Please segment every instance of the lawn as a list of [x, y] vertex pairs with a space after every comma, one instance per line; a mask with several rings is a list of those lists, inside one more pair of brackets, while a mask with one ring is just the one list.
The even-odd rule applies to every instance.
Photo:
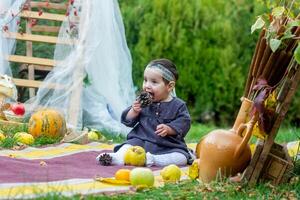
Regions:
[[[216, 127], [211, 125], [195, 124], [193, 124], [191, 128], [186, 137], [186, 142], [198, 142], [200, 138], [207, 134], [208, 133], [212, 130], [220, 128], [221, 127]], [[291, 127], [281, 127], [279, 130], [277, 135], [275, 141], [279, 143], [286, 143], [292, 141], [299, 140], [300, 138], [300, 130], [299, 128]], [[253, 135], [250, 143], [254, 143], [256, 139]], [[224, 129], [230, 129], [230, 127], [224, 127]]]
[[132, 191], [128, 193], [124, 194], [110, 194], [90, 195], [86, 196], [78, 195], [71, 197], [64, 197], [57, 194], [48, 194], [47, 196], [37, 199], [70, 199], [79, 200], [86, 199], [90, 200], [97, 199], [114, 199], [118, 200], [127, 199], [141, 200], [148, 199], [163, 199], [161, 200], [170, 199], [231, 199], [296, 199], [300, 199], [300, 190], [299, 177], [292, 179], [290, 184], [285, 184], [275, 187], [268, 183], [260, 184], [254, 187], [250, 187], [245, 184], [234, 184], [227, 181], [226, 180], [217, 182], [213, 182], [209, 184], [204, 184], [197, 181], [184, 181], [178, 184], [168, 184], [161, 188], [147, 189], [139, 191]]

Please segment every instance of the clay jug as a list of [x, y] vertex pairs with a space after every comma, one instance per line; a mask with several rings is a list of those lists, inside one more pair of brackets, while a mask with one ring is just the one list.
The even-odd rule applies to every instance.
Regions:
[[198, 164], [199, 166], [199, 178], [204, 182], [209, 182], [216, 179], [217, 175], [225, 176], [226, 177], [231, 176], [243, 171], [247, 166], [251, 158], [251, 152], [248, 143], [252, 133], [253, 127], [256, 120], [256, 116], [252, 117], [250, 121], [246, 123], [247, 118], [249, 118], [249, 112], [253, 104], [253, 102], [245, 98], [242, 104], [235, 122], [233, 128], [229, 130], [221, 130], [223, 129], [214, 130], [207, 134], [198, 144], [196, 150], [197, 158], [199, 158]]

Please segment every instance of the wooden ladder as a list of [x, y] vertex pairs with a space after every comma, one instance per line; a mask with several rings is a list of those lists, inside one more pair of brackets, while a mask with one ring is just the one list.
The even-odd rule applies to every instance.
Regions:
[[14, 82], [18, 88], [18, 90], [22, 88], [29, 88], [29, 98], [35, 96], [36, 89], [40, 87], [42, 82], [41, 80], [36, 80], [36, 72], [39, 71], [46, 73], [52, 70], [55, 65], [55, 61], [53, 59], [37, 57], [33, 57], [33, 47], [34, 43], [45, 43], [54, 45], [59, 42], [57, 36], [61, 25], [52, 26], [46, 25], [38, 25], [32, 26], [31, 20], [52, 21], [56, 21], [56, 24], [61, 24], [65, 20], [66, 16], [65, 14], [55, 14], [46, 12], [43, 10], [43, 12], [38, 12], [38, 9], [56, 10], [60, 11], [65, 13], [67, 9], [67, 5], [64, 3], [53, 3], [38, 1], [31, 1], [29, 10], [23, 10], [20, 14], [21, 21], [25, 19], [26, 29], [25, 33], [12, 32], [8, 32], [4, 35], [9, 38], [15, 39], [19, 42], [24, 40], [26, 43], [26, 55], [9, 55], [7, 59], [11, 62], [19, 64], [19, 71], [25, 71], [27, 74], [27, 78], [13, 78]]
[[[292, 99], [296, 92], [300, 82], [300, 65], [295, 61], [293, 61], [290, 68], [287, 73], [287, 78], [283, 85], [280, 87], [280, 91], [277, 97], [278, 104], [274, 116], [272, 127], [268, 134], [268, 136], [264, 141], [260, 141], [261, 145], [258, 146], [255, 151], [251, 161], [249, 165], [246, 169], [243, 174], [243, 179], [247, 181], [249, 185], [254, 185], [259, 182], [259, 179], [264, 176], [263, 171], [266, 166], [266, 162], [270, 154], [272, 148], [275, 144], [274, 141], [281, 124], [286, 114], [291, 103]], [[281, 180], [274, 180], [274, 183], [278, 184]]]

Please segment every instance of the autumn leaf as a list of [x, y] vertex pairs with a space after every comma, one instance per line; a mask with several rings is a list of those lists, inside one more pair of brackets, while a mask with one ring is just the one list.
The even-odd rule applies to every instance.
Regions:
[[267, 133], [270, 130], [272, 123], [271, 124], [273, 117], [274, 113], [275, 112], [269, 109], [266, 109], [265, 104], [266, 99], [268, 98], [271, 93], [273, 89], [272, 87], [268, 85], [266, 80], [264, 79], [259, 79], [257, 82], [257, 83], [253, 88], [254, 91], [256, 91], [256, 95], [254, 99], [254, 104], [252, 112], [252, 115], [254, 115], [257, 111], [258, 115], [258, 125], [260, 130], [262, 130]]
[[29, 10], [30, 6], [30, 4], [28, 3], [24, 3], [26, 4], [23, 4], [22, 10]]
[[40, 163], [40, 166], [45, 167], [43, 166], [47, 166], [47, 163], [44, 161], [40, 161], [39, 165]]
[[41, 9], [39, 9], [38, 14], [40, 17], [43, 13], [43, 10]]
[[268, 85], [266, 79], [260, 78], [257, 80], [257, 84], [255, 85], [254, 86], [252, 90], [256, 91], [260, 90], [264, 87]]
[[30, 19], [30, 21], [29, 25], [31, 28], [35, 26], [37, 24], [38, 20], [36, 19]]
[[2, 29], [4, 32], [8, 31], [8, 26], [6, 25], [2, 27]]

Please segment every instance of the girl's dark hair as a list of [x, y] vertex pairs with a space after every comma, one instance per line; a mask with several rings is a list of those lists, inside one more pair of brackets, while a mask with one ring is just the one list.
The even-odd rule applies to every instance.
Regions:
[[150, 65], [159, 64], [161, 65], [170, 71], [174, 76], [176, 80], [177, 81], [179, 77], [178, 72], [176, 68], [176, 65], [171, 61], [168, 59], [163, 58], [159, 59], [153, 60], [149, 63]]

